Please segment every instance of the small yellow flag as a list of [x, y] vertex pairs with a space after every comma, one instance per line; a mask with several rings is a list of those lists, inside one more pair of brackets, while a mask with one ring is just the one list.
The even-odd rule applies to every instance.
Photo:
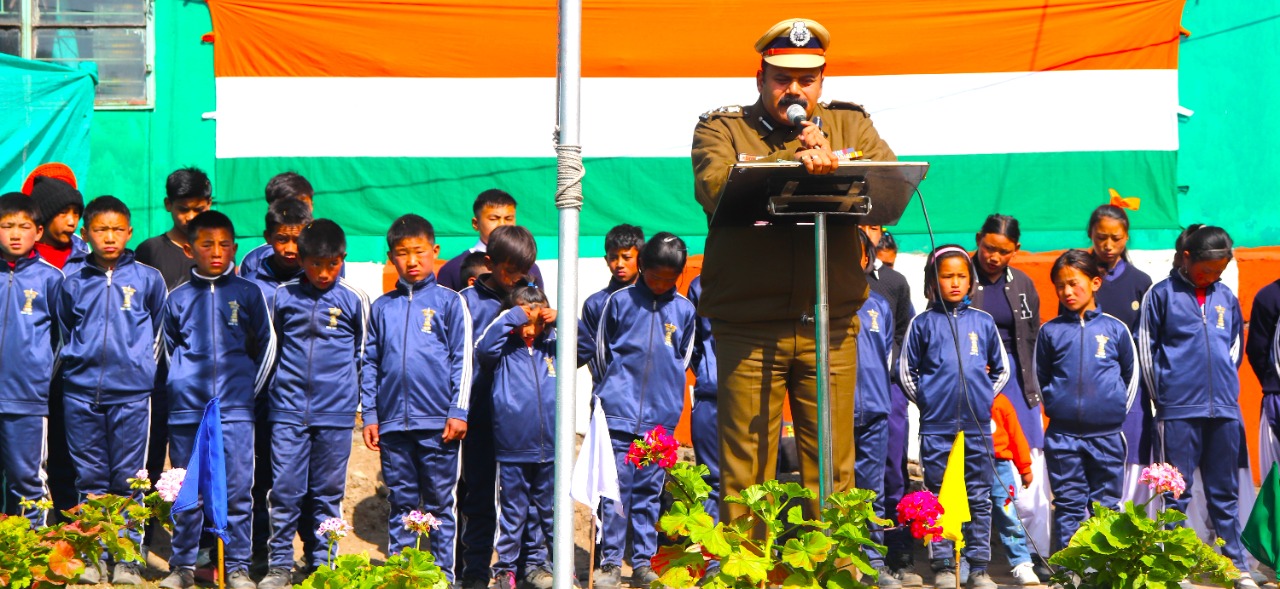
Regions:
[[965, 462], [964, 449], [964, 431], [959, 431], [956, 437], [947, 462], [939, 495], [939, 501], [945, 512], [938, 518], [937, 522], [943, 531], [941, 537], [955, 541], [957, 552], [964, 544], [961, 525], [971, 520], [964, 473]]

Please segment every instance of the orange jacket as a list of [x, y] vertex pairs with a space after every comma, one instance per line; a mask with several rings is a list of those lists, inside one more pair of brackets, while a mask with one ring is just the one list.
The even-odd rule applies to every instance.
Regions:
[[995, 455], [998, 459], [1009, 460], [1013, 461], [1020, 475], [1031, 472], [1031, 465], [1030, 449], [1018, 420], [1016, 412], [1009, 399], [1004, 394], [996, 394], [992, 410], [992, 420], [995, 425], [993, 436], [993, 443]]

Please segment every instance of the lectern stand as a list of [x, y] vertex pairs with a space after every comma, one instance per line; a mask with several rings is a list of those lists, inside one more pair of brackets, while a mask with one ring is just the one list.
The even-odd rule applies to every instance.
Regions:
[[832, 175], [810, 175], [799, 161], [780, 162], [744, 162], [733, 166], [710, 222], [712, 227], [806, 224], [811, 217], [814, 226], [816, 295], [815, 308], [815, 337], [817, 341], [817, 400], [819, 463], [819, 496], [824, 505], [833, 489], [830, 384], [830, 326], [827, 279], [827, 229], [829, 221], [842, 224], [892, 225], [897, 223], [916, 188], [923, 179], [929, 166], [921, 162], [842, 162]]

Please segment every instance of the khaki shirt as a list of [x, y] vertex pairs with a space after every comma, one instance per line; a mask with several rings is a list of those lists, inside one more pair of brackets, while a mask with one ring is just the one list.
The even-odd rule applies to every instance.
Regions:
[[[698, 313], [712, 319], [734, 322], [793, 320], [813, 314], [816, 300], [814, 237], [812, 226], [712, 227], [707, 237], [702, 271], [704, 290]], [[798, 128], [773, 121], [759, 101], [747, 108], [727, 107], [704, 114], [694, 130], [692, 150], [696, 197], [710, 219], [731, 168], [743, 154], [760, 161], [794, 160], [794, 153], [800, 145]], [[833, 320], [853, 316], [867, 296], [866, 277], [860, 266], [861, 247], [855, 226], [828, 226], [828, 288], [830, 315]], [[833, 150], [852, 148], [863, 151], [865, 159], [894, 162], [896, 155], [880, 137], [867, 114], [860, 106], [850, 103], [833, 102], [828, 105], [818, 105], [813, 114], [821, 118]]]

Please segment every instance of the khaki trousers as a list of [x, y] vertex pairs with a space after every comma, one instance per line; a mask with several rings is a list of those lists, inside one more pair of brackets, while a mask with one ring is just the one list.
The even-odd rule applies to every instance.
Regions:
[[[788, 393], [801, 465], [802, 483], [817, 495], [819, 491], [817, 413], [817, 374], [815, 325], [798, 320], [734, 323], [712, 320], [718, 366], [718, 420], [721, 454], [722, 497], [739, 494], [745, 487], [775, 478], [784, 398]], [[856, 379], [858, 317], [833, 318], [830, 341], [833, 475], [833, 492], [853, 489], [855, 460], [853, 426], [854, 399]], [[748, 513], [745, 505], [721, 504], [721, 516], [727, 520]], [[808, 518], [819, 512], [817, 498], [806, 507]]]

